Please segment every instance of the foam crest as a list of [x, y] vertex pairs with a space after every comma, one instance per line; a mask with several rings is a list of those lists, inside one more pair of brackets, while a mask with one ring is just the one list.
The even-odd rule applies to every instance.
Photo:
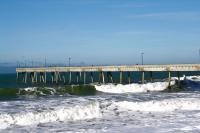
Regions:
[[56, 89], [47, 87], [42, 88], [38, 87], [27, 87], [29, 88], [25, 88], [19, 89], [19, 92], [17, 92], [21, 95], [54, 95], [56, 93]]
[[[168, 82], [155, 82], [155, 83], [139, 84], [131, 84], [125, 85], [119, 84], [115, 85], [111, 84], [103, 85], [97, 86], [99, 85], [95, 85], [96, 90], [103, 92], [110, 93], [139, 93], [151, 91], [161, 91], [165, 90], [168, 86]], [[175, 83], [175, 81], [171, 81], [171, 85], [174, 85]]]
[[154, 101], [156, 100], [151, 101], [141, 102], [130, 102], [128, 101], [116, 102], [115, 105], [123, 109], [128, 109], [134, 111], [154, 112], [164, 112], [168, 111], [185, 110], [200, 110], [200, 99], [194, 98], [173, 98], [171, 99], [167, 99], [159, 101]]
[[0, 114], [0, 129], [4, 129], [12, 125], [17, 125], [24, 126], [37, 124], [41, 123], [45, 123], [59, 121], [72, 121], [90, 119], [97, 118], [101, 117], [100, 109], [99, 107], [99, 103], [97, 102], [92, 102], [92, 103], [85, 105], [78, 105], [71, 107], [60, 107], [55, 109], [43, 111], [44, 112], [26, 112], [15, 114]]

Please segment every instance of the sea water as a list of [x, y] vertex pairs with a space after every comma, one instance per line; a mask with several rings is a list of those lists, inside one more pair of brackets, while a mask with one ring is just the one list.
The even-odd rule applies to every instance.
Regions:
[[[168, 86], [168, 82], [164, 79], [156, 80], [155, 82], [142, 84], [136, 82], [129, 84], [114, 84], [108, 83], [104, 85], [95, 84], [91, 86], [80, 86], [74, 85], [70, 88], [66, 88], [65, 86], [46, 85], [33, 85], [29, 84], [25, 85], [21, 83], [16, 82], [16, 74], [6, 74], [0, 75], [0, 132], [13, 132], [17, 133], [30, 132], [78, 132], [100, 133], [104, 132], [121, 133], [139, 132], [144, 133], [158, 133], [191, 132], [195, 133], [200, 131], [200, 77], [198, 72], [193, 74], [183, 75], [181, 79], [182, 90], [176, 91], [165, 91]], [[172, 86], [176, 86], [177, 78], [173, 77], [171, 83]]]

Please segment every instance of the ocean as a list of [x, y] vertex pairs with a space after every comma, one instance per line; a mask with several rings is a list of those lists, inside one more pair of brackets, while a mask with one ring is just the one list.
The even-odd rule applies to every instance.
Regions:
[[187, 72], [181, 73], [181, 89], [177, 87], [177, 79], [175, 71], [172, 75], [173, 77], [171, 82], [172, 90], [166, 90], [168, 86], [167, 77], [167, 73], [154, 73], [154, 82], [148, 82], [149, 77], [147, 72], [145, 75], [147, 81], [144, 85], [140, 83], [140, 73], [132, 73], [132, 83], [128, 85], [126, 73], [124, 76], [123, 84], [119, 84], [119, 78], [118, 73], [114, 73], [113, 76], [114, 83], [98, 84], [98, 72], [94, 78], [95, 82], [94, 84], [89, 84], [89, 79], [87, 79], [87, 85], [83, 85], [83, 81], [80, 79], [80, 85], [76, 84], [76, 78], [74, 73], [73, 76], [73, 83], [69, 85], [61, 82], [58, 84], [52, 84], [49, 78], [47, 84], [40, 83], [36, 84], [29, 83], [25, 84], [21, 81], [16, 79], [16, 74], [0, 74], [0, 132], [3, 133], [11, 132], [18, 133], [36, 132], [41, 133], [50, 132], [83, 133], [81, 132], [92, 133], [105, 133], [103, 132], [113, 133], [175, 133], [190, 132], [195, 133], [200, 132], [200, 72]]

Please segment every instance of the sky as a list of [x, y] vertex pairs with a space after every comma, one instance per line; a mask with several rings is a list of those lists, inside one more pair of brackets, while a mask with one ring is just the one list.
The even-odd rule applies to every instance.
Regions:
[[15, 62], [31, 64], [44, 63], [45, 58], [48, 64], [67, 64], [69, 56], [71, 59], [71, 64], [95, 65], [132, 64], [141, 64], [141, 53], [144, 53], [144, 64], [169, 64], [192, 63], [199, 63], [200, 33], [200, 0], [0, 0], [0, 64], [15, 64]]

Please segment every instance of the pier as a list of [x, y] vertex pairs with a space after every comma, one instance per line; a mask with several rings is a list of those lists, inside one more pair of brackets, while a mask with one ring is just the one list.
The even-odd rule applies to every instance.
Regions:
[[[62, 81], [62, 82], [71, 84], [72, 80], [72, 73], [75, 73], [76, 77], [76, 82], [79, 83], [80, 79], [83, 78], [84, 85], [87, 81], [85, 80], [89, 78], [91, 83], [95, 82], [94, 79], [94, 72], [98, 72], [99, 79], [98, 82], [102, 84], [106, 84], [105, 77], [107, 78], [107, 83], [113, 83], [113, 78], [112, 73], [115, 72], [119, 72], [119, 83], [122, 83], [124, 75], [124, 73], [127, 73], [128, 79], [128, 83], [131, 83], [131, 72], [141, 72], [141, 83], [145, 83], [145, 72], [149, 72], [150, 77], [150, 81], [153, 81], [153, 72], [168, 72], [168, 77], [169, 85], [170, 87], [171, 76], [171, 72], [175, 72], [177, 73], [178, 81], [180, 81], [180, 72], [200, 71], [200, 64], [175, 64], [171, 65], [136, 65], [116, 66], [94, 66], [74, 67], [48, 67], [28, 68], [16, 68], [17, 78], [17, 79], [22, 78], [23, 82], [27, 83], [28, 78], [30, 78], [31, 82], [34, 83], [38, 83], [38, 82], [42, 83], [46, 83], [47, 81], [47, 74], [51, 76], [50, 78], [52, 83], [58, 83]], [[66, 75], [68, 75], [68, 81], [66, 81]]]

